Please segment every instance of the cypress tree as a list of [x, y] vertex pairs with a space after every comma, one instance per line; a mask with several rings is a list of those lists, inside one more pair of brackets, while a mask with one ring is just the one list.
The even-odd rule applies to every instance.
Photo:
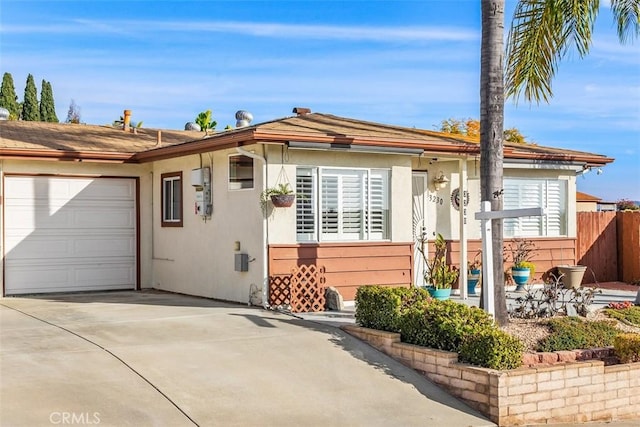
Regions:
[[43, 78], [42, 83], [40, 105], [40, 120], [45, 122], [49, 122], [58, 123], [59, 121], [56, 115], [51, 83], [46, 81]]
[[0, 87], [0, 107], [4, 107], [9, 111], [10, 115], [9, 120], [18, 120], [20, 113], [20, 108], [19, 104], [17, 100], [18, 99], [16, 94], [12, 75], [6, 71], [3, 76], [2, 83]]
[[38, 102], [37, 97], [37, 89], [33, 77], [30, 73], [27, 78], [25, 89], [23, 102], [22, 119], [26, 121], [40, 121], [40, 115]]

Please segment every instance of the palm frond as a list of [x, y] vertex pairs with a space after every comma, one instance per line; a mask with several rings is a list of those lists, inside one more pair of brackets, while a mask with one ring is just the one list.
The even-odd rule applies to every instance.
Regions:
[[640, 35], [640, 0], [611, 0], [611, 5], [615, 21], [616, 19], [618, 36], [621, 43], [625, 43], [628, 39], [632, 40]]
[[598, 10], [599, 0], [520, 0], [516, 6], [507, 41], [507, 63], [505, 69], [505, 88], [507, 97], [512, 97], [516, 100], [524, 93], [524, 97], [527, 101], [548, 102], [552, 95], [551, 83], [558, 67], [558, 63], [568, 51], [570, 45], [574, 45], [581, 57], [587, 54], [591, 43], [592, 28]]

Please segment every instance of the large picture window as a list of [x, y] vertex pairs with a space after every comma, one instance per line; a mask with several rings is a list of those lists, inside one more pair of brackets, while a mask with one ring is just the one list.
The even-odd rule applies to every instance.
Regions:
[[162, 202], [162, 226], [173, 227], [182, 227], [183, 223], [182, 194], [182, 172], [175, 172], [173, 173], [166, 173], [161, 175], [162, 187]]
[[563, 180], [522, 179], [504, 178], [504, 209], [512, 209], [541, 207], [547, 210], [543, 217], [525, 217], [504, 219], [504, 237], [546, 237], [565, 236], [567, 232], [567, 182]]
[[296, 228], [298, 241], [343, 241], [366, 240], [383, 240], [389, 238], [389, 170], [367, 169], [298, 168], [296, 175]]

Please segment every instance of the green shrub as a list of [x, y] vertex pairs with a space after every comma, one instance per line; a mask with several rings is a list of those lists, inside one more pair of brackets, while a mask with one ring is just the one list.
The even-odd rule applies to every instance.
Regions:
[[640, 362], [640, 334], [628, 333], [622, 333], [614, 338], [614, 347], [615, 353], [622, 363]]
[[640, 327], [640, 306], [632, 306], [627, 308], [621, 309], [605, 309], [605, 313], [610, 317], [632, 324]]
[[479, 334], [471, 336], [462, 343], [459, 354], [460, 360], [466, 362], [488, 368], [499, 370], [510, 369], [514, 369], [521, 366], [524, 346], [520, 340], [499, 329], [487, 329]]
[[358, 288], [355, 298], [356, 306], [355, 318], [358, 325], [369, 328], [391, 332], [398, 332], [398, 322], [401, 312], [413, 306], [418, 306], [431, 299], [428, 293], [425, 289], [417, 288], [394, 288], [378, 286], [364, 286]]
[[614, 338], [621, 332], [615, 327], [615, 323], [610, 321], [600, 321], [594, 322], [586, 321], [573, 317], [565, 317], [550, 320], [547, 324], [551, 330], [551, 335], [541, 341], [538, 345], [538, 351], [543, 351], [547, 352], [552, 351], [568, 350], [610, 346], [613, 345]]
[[449, 351], [458, 351], [462, 343], [468, 336], [473, 335], [494, 327], [493, 319], [485, 312], [475, 307], [470, 307], [450, 300], [442, 301], [433, 300], [430, 304], [403, 311], [398, 324], [402, 341], [413, 344]]

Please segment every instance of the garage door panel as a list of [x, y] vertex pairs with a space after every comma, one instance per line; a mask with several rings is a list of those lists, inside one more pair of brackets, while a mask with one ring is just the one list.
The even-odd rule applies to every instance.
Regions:
[[[95, 290], [98, 286], [100, 290], [123, 289], [131, 289], [131, 284], [135, 279], [135, 271], [128, 262], [119, 263], [115, 262], [107, 264], [102, 263], [90, 264], [71, 269], [64, 266], [48, 264], [38, 265], [13, 265], [9, 272], [5, 276], [7, 283], [6, 293], [11, 295], [35, 293], [85, 291]], [[11, 283], [29, 283], [29, 287], [12, 287]]]
[[68, 236], [64, 238], [56, 238], [48, 235], [32, 236], [28, 239], [23, 239], [22, 236], [16, 237], [7, 236], [5, 239], [6, 243], [6, 254], [9, 259], [34, 259], [45, 258], [62, 262], [70, 262], [69, 258], [76, 257], [120, 257], [127, 256], [132, 263], [136, 251], [135, 240], [130, 234], [118, 235], [111, 234], [109, 235], [90, 235]]
[[5, 182], [5, 294], [31, 293], [82, 290], [129, 289], [136, 287], [136, 188], [134, 179], [104, 178], [19, 177], [7, 176]]
[[101, 228], [133, 228], [135, 225], [135, 217], [132, 211], [132, 208], [120, 209], [109, 208], [108, 210], [105, 210], [101, 213], [99, 215], [95, 209], [79, 209], [75, 210], [72, 223], [74, 227], [90, 228], [94, 228], [98, 226]]

